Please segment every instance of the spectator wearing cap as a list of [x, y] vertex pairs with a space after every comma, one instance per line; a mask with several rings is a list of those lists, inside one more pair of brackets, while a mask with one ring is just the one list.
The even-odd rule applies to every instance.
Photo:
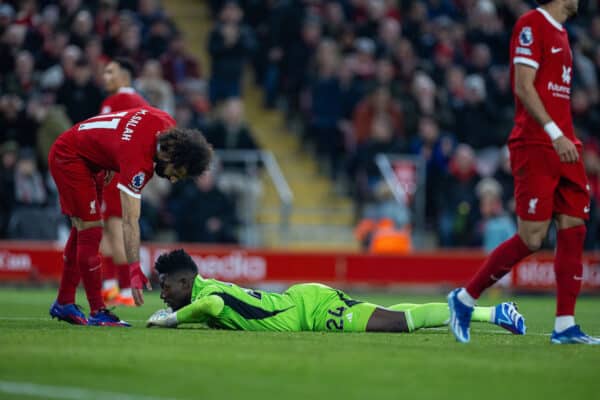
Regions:
[[92, 80], [92, 76], [90, 66], [84, 59], [80, 58], [76, 63], [72, 79], [67, 79], [57, 92], [56, 102], [65, 106], [68, 116], [73, 123], [77, 123], [93, 116], [97, 114], [103, 99], [103, 95], [101, 90]]
[[230, 97], [239, 97], [241, 93], [241, 87], [243, 68], [255, 50], [256, 44], [253, 32], [242, 22], [243, 12], [236, 0], [228, 0], [219, 13], [219, 22], [210, 34], [209, 41], [209, 51], [211, 58], [210, 99], [213, 104]]

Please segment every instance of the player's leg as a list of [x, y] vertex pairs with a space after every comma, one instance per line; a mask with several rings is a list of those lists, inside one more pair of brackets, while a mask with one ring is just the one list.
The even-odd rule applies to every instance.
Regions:
[[509, 272], [515, 265], [526, 257], [539, 249], [546, 234], [552, 217], [554, 190], [558, 185], [560, 174], [560, 161], [552, 148], [546, 149], [517, 148], [511, 150], [511, 167], [515, 180], [515, 192], [516, 210], [518, 217], [518, 233], [514, 236], [497, 247], [487, 258], [482, 266], [470, 281], [465, 288], [456, 289], [449, 294], [448, 303], [450, 310], [450, 319], [449, 328], [459, 342], [467, 343], [470, 339], [470, 323], [472, 311], [476, 301], [486, 288], [491, 286]]
[[[506, 329], [515, 334], [525, 334], [526, 330], [525, 321], [523, 317], [518, 311], [514, 303], [506, 302], [494, 306], [488, 307], [476, 306], [474, 307], [471, 320], [475, 322], [490, 323]], [[409, 312], [412, 317], [414, 329], [432, 327], [444, 326], [448, 324], [450, 316], [450, 312], [447, 303], [428, 303], [426, 304], [398, 304], [386, 307], [391, 310]]]
[[108, 237], [107, 225], [105, 221], [102, 239], [100, 245], [100, 252], [102, 256], [102, 296], [106, 304], [112, 305], [112, 301], [119, 295], [118, 289], [117, 271], [113, 261], [112, 251], [109, 238]]
[[132, 295], [129, 267], [126, 256], [124, 244], [122, 218], [111, 216], [106, 221], [106, 227], [109, 233], [109, 238], [113, 254], [113, 259], [118, 279], [118, 283], [120, 291], [116, 299], [116, 304], [132, 307], [136, 305]]
[[[87, 318], [75, 303], [75, 293], [80, 280], [80, 271], [77, 262], [77, 256], [78, 236], [77, 227], [73, 225], [64, 249], [63, 262], [63, 268], [57, 300], [52, 305], [50, 309], [50, 316], [74, 324], [83, 325], [87, 324]], [[74, 162], [61, 156], [60, 146], [56, 144], [51, 147], [48, 159], [49, 170], [53, 177], [58, 191], [61, 209], [65, 215], [73, 215], [76, 209], [73, 195], [77, 192], [78, 177], [85, 175], [85, 167], [82, 163]]]
[[557, 241], [554, 266], [557, 290], [556, 316], [554, 330], [550, 342], [559, 344], [568, 343], [600, 344], [600, 339], [593, 338], [583, 333], [575, 323], [575, 307], [577, 298], [580, 291], [583, 278], [582, 254], [586, 233], [585, 221], [589, 214], [589, 187], [585, 173], [583, 164], [580, 160], [578, 163], [564, 164], [562, 168], [563, 178], [557, 190], [555, 199], [557, 234]]
[[65, 245], [63, 256], [63, 269], [57, 298], [50, 308], [50, 315], [55, 318], [77, 325], [87, 325], [87, 319], [79, 307], [75, 303], [76, 290], [80, 280], [80, 275], [78, 266], [76, 261], [77, 251], [77, 229], [72, 226], [69, 237]]

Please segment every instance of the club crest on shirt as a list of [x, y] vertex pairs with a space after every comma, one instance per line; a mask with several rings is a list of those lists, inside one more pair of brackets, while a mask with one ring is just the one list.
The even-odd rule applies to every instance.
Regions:
[[519, 42], [521, 46], [530, 46], [533, 42], [534, 41], [533, 34], [531, 28], [531, 27], [526, 26], [528, 27], [523, 27], [523, 28], [519, 34]]
[[145, 180], [145, 174], [144, 172], [140, 172], [133, 176], [131, 183], [132, 187], [139, 190], [140, 189], [142, 188]]

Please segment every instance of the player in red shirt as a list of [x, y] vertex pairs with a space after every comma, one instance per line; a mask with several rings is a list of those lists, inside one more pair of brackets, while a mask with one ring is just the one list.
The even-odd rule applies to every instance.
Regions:
[[518, 217], [518, 233], [495, 249], [465, 288], [456, 289], [449, 294], [448, 300], [451, 313], [450, 328], [458, 341], [467, 343], [470, 339], [470, 320], [473, 307], [483, 291], [507, 274], [517, 263], [540, 248], [553, 218], [558, 230], [554, 267], [557, 286], [557, 301], [555, 325], [551, 338], [551, 343], [562, 344], [573, 343], [600, 344], [600, 340], [584, 334], [574, 320], [575, 304], [581, 287], [583, 246], [586, 232], [585, 222], [588, 218], [590, 197], [589, 187], [581, 158], [582, 146], [574, 133], [570, 101], [572, 73], [572, 55], [564, 22], [577, 13], [578, 0], [538, 0], [540, 7], [521, 16], [514, 28], [510, 46], [511, 76], [516, 105], [515, 124], [509, 139], [511, 166], [515, 183], [516, 212]]
[[[119, 179], [118, 172], [114, 177], [103, 189], [101, 209], [104, 222], [104, 228], [100, 249], [103, 256], [103, 285], [102, 294], [106, 305], [116, 305], [135, 306], [130, 286], [129, 266], [126, 259], [122, 232], [122, 213], [120, 199], [120, 192], [117, 188], [117, 183]], [[105, 114], [149, 105], [131, 86], [135, 73], [135, 67], [130, 60], [123, 58], [116, 58], [106, 65], [103, 76], [105, 89], [110, 95], [102, 104], [100, 113]], [[101, 173], [98, 178], [103, 179], [105, 174]]]
[[[154, 173], [169, 180], [173, 183], [181, 179], [202, 174], [209, 165], [212, 155], [212, 148], [198, 131], [177, 128], [174, 121], [166, 112], [150, 107], [142, 107], [119, 112], [95, 116], [77, 124], [59, 136], [51, 148], [49, 155], [49, 169], [57, 185], [62, 211], [71, 218], [73, 228], [64, 249], [64, 267], [57, 299], [50, 309], [51, 316], [75, 324], [129, 326], [106, 309], [101, 293], [101, 261], [98, 254], [102, 233], [102, 217], [100, 207], [102, 185], [95, 177], [101, 171], [121, 172], [116, 186], [120, 191], [123, 222], [123, 237], [131, 278], [131, 286], [136, 305], [143, 304], [142, 287], [151, 288], [140, 267], [139, 251], [140, 243], [139, 220], [142, 189]], [[75, 293], [80, 277], [83, 282], [90, 309], [88, 320], [75, 304]]]

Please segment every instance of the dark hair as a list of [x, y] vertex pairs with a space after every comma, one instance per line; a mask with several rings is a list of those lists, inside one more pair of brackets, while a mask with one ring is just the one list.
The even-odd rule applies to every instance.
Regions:
[[123, 57], [117, 57], [112, 60], [112, 61], [119, 65], [120, 68], [125, 70], [129, 73], [131, 81], [132, 80], [136, 77], [136, 69], [134, 64], [130, 59]]
[[175, 168], [185, 167], [188, 176], [197, 176], [202, 174], [209, 166], [211, 162], [213, 154], [212, 146], [207, 142], [205, 138], [199, 131], [191, 129], [187, 129], [175, 127], [160, 135], [158, 141], [160, 148], [167, 156]]
[[537, 4], [542, 5], [548, 4], [549, 3], [553, 1], [554, 0], [535, 0]]
[[155, 263], [155, 269], [160, 274], [170, 274], [178, 272], [190, 272], [196, 274], [198, 270], [196, 265], [190, 256], [182, 249], [178, 249], [167, 253], [160, 255]]

